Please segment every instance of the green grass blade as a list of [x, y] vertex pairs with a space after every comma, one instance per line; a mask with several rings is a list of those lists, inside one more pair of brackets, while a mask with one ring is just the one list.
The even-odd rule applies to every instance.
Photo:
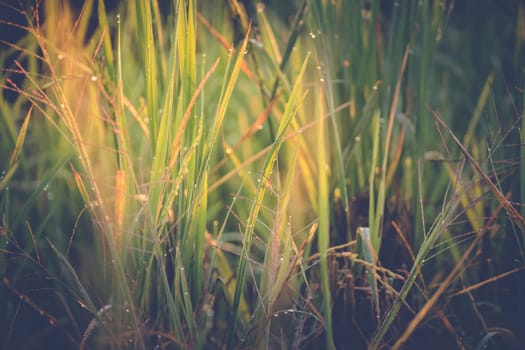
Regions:
[[407, 295], [411, 290], [430, 251], [440, 236], [445, 232], [455, 213], [459, 203], [459, 199], [454, 196], [446, 205], [442, 212], [441, 211], [435, 221], [433, 228], [429, 233], [423, 242], [416, 256], [416, 258], [408, 276], [400, 291], [396, 299], [383, 318], [382, 322], [377, 330], [369, 347], [370, 350], [376, 350], [381, 348], [384, 337], [397, 316], [401, 307], [405, 302]]
[[238, 267], [236, 285], [232, 305], [232, 325], [229, 332], [228, 339], [228, 347], [232, 346], [234, 338], [238, 325], [243, 318], [239, 314], [239, 306], [241, 299], [241, 295], [245, 286], [245, 278], [249, 255], [251, 250], [254, 231], [260, 209], [261, 209], [266, 190], [266, 182], [270, 177], [276, 161], [278, 152], [282, 145], [287, 128], [296, 113], [298, 108], [305, 96], [304, 94], [300, 94], [302, 78], [306, 69], [308, 56], [304, 62], [289, 98], [282, 118], [277, 131], [276, 137], [265, 160], [259, 185], [255, 195], [253, 204], [248, 217], [243, 240], [243, 246]]
[[136, 11], [138, 27], [139, 42], [142, 46], [143, 58], [143, 65], [146, 78], [146, 99], [150, 121], [150, 131], [153, 147], [158, 146], [157, 141], [157, 136], [159, 132], [159, 97], [161, 93], [159, 90], [159, 78], [157, 70], [157, 64], [158, 60], [155, 44], [153, 19], [150, 1], [136, 0], [135, 5], [137, 9]]

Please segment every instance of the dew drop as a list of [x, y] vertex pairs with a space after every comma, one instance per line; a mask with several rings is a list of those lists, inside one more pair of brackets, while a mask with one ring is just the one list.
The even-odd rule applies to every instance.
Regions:
[[99, 79], [94, 75], [92, 76], [91, 77], [91, 81], [95, 82]]

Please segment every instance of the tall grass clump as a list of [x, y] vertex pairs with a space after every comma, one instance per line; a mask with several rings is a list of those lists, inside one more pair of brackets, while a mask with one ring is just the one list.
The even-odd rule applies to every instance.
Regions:
[[[523, 332], [523, 251], [525, 223], [523, 212], [523, 51], [524, 5], [505, 7], [515, 14], [502, 29], [502, 45], [484, 43], [477, 36], [495, 38], [489, 27], [503, 19], [489, 16], [490, 2], [418, 1], [336, 1], [304, 0], [280, 2], [180, 0], [173, 2], [134, 0], [112, 6], [111, 2], [87, 0], [79, 6], [64, 0], [0, 6], [14, 17], [0, 23], [22, 34], [14, 40], [3, 40], [0, 110], [0, 151], [0, 247], [2, 348], [221, 349], [261, 348], [392, 349], [442, 348], [477, 349], [495, 347], [519, 348]], [[487, 23], [487, 30], [474, 29], [480, 17]]]
[[[16, 61], [16, 73], [24, 76], [27, 85], [20, 87], [7, 81], [6, 87], [20, 92], [34, 108], [26, 117], [44, 120], [54, 128], [49, 130], [58, 141], [56, 146], [39, 137], [34, 138], [40, 149], [55, 147], [55, 153], [69, 156], [61, 165], [70, 173], [85, 206], [85, 212], [91, 216], [95, 254], [91, 258], [99, 271], [96, 282], [101, 294], [96, 296], [87, 291], [80, 275], [67, 256], [78, 237], [71, 233], [67, 247], [58, 247], [52, 240], [47, 242], [64, 267], [63, 282], [70, 285], [75, 301], [93, 317], [82, 335], [80, 346], [85, 346], [100, 334], [103, 342], [118, 348], [129, 342], [144, 347], [165, 333], [176, 343], [201, 348], [205, 340], [206, 314], [194, 319], [206, 302], [206, 289], [210, 287], [203, 275], [206, 223], [208, 173], [233, 87], [238, 75], [245, 44], [225, 58], [222, 93], [215, 102], [216, 110], [207, 118], [196, 106], [203, 103], [200, 93], [220, 60], [197, 73], [195, 17], [195, 3], [179, 1], [172, 9], [173, 16], [161, 17], [158, 4], [139, 1], [127, 4], [122, 13], [108, 19], [103, 2], [84, 3], [80, 17], [75, 18], [66, 2], [46, 2], [28, 14], [28, 33], [38, 46], [37, 53], [22, 58], [40, 70], [41, 74]], [[90, 15], [98, 15], [100, 26], [89, 39], [87, 28]], [[169, 37], [161, 31], [163, 21], [171, 21]], [[35, 254], [47, 237], [36, 237]], [[26, 221], [20, 217], [20, 226]]]

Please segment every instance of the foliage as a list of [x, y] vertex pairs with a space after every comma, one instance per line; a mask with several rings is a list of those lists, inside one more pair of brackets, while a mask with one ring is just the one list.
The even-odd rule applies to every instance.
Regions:
[[[525, 7], [521, 4], [503, 5], [495, 12], [492, 2], [305, 0], [290, 2], [213, 1], [179, 0], [170, 5], [160, 1], [131, 0], [111, 9], [105, 1], [85, 0], [78, 10], [65, 1], [41, 1], [24, 9], [6, 4], [0, 6], [24, 22], [2, 21], [3, 26], [24, 31], [20, 39], [3, 42], [0, 111], [1, 148], [0, 206], [1, 336], [3, 348], [227, 348], [422, 348], [430, 338], [441, 348], [517, 347], [525, 333], [523, 316], [525, 208], [523, 142], [523, 85]], [[491, 45], [476, 37], [494, 38], [495, 26], [502, 23], [502, 38]], [[481, 17], [489, 24], [482, 29], [475, 27]]]

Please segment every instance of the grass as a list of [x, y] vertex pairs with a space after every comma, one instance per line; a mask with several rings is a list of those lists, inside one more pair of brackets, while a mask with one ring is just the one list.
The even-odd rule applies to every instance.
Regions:
[[[1, 334], [2, 348], [152, 348], [156, 349], [259, 348], [395, 349], [444, 348], [473, 349], [500, 347], [517, 349], [523, 341], [523, 252], [525, 225], [523, 210], [523, 4], [497, 6], [488, 1], [445, 2], [433, 1], [370, 2], [306, 0], [282, 3], [178, 1], [171, 6], [159, 1], [129, 1], [110, 9], [104, 1], [87, 0], [77, 9], [65, 2], [43, 1], [24, 8], [0, 4], [15, 20], [1, 20], [1, 24], [22, 34], [16, 39], [3, 41], [0, 110], [1, 147], [0, 208]], [[482, 29], [475, 27], [481, 18], [488, 24]]]

